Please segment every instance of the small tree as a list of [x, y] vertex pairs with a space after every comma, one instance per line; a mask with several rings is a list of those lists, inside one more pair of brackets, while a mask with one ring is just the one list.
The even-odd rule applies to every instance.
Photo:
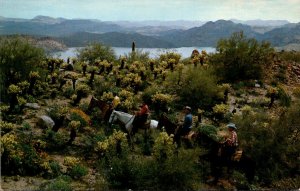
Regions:
[[94, 43], [92, 44], [91, 44], [82, 49], [79, 49], [77, 54], [79, 61], [84, 62], [84, 61], [88, 61], [90, 63], [95, 63], [96, 60], [106, 60], [109, 62], [111, 62], [115, 60], [115, 54], [112, 48], [107, 46], [105, 46], [100, 43]]
[[29, 80], [30, 84], [29, 86], [28, 93], [32, 95], [33, 93], [33, 89], [36, 82], [39, 77], [40, 79], [39, 73], [37, 72], [33, 72], [31, 71], [29, 75]]
[[20, 87], [17, 86], [12, 84], [12, 85], [9, 86], [7, 94], [8, 93], [10, 96], [10, 111], [14, 111], [13, 110], [18, 103], [18, 99], [17, 96], [21, 91]]
[[76, 90], [76, 98], [74, 100], [74, 105], [77, 105], [80, 101], [81, 99], [87, 96], [90, 89], [87, 85], [83, 84], [82, 85], [78, 85], [77, 89]]
[[256, 39], [247, 39], [244, 35], [242, 31], [238, 33], [233, 33], [231, 37], [227, 39], [222, 39], [218, 42], [217, 49], [216, 47], [218, 53], [210, 59], [217, 67], [217, 74], [223, 74], [224, 81], [250, 80], [248, 79], [262, 79], [265, 69], [269, 67], [271, 55], [274, 51], [271, 47], [269, 43], [263, 42], [259, 43]]
[[1, 101], [8, 101], [7, 93], [7, 89], [10, 84], [17, 84], [21, 80], [27, 79], [29, 73], [33, 70], [37, 70], [42, 64], [43, 59], [45, 58], [45, 54], [43, 50], [39, 48], [37, 48], [32, 45], [24, 38], [19, 37], [15, 36], [10, 38], [0, 38], [0, 83]]

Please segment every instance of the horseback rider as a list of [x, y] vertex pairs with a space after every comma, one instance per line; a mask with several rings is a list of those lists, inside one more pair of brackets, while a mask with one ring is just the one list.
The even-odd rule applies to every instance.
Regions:
[[236, 125], [234, 123], [230, 123], [226, 126], [228, 127], [229, 134], [230, 132], [229, 138], [226, 139], [224, 143], [225, 156], [228, 161], [231, 161], [232, 159], [232, 157], [235, 153], [238, 146], [238, 139], [236, 131], [237, 129]]
[[192, 128], [192, 120], [191, 107], [187, 106], [185, 106], [184, 108], [185, 118], [184, 116], [184, 121], [178, 133], [182, 136], [188, 135]]
[[148, 118], [150, 111], [148, 106], [146, 102], [144, 101], [142, 105], [140, 106], [140, 110], [137, 112], [136, 112], [134, 120], [132, 124], [133, 126], [133, 130], [137, 130], [139, 125], [140, 126], [141, 126], [145, 124]]
[[185, 113], [184, 122], [176, 129], [174, 137], [174, 140], [180, 148], [181, 145], [181, 141], [180, 138], [181, 136], [185, 136], [189, 134], [192, 128], [192, 120], [191, 107], [187, 106], [185, 106], [183, 112]]
[[112, 109], [116, 109], [117, 107], [120, 103], [120, 99], [116, 94], [112, 102]]

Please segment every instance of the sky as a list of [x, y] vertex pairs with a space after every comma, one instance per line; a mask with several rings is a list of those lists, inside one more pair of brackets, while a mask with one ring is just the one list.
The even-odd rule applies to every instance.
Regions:
[[25, 18], [30, 19], [38, 15], [50, 16], [55, 18], [60, 17], [71, 19], [77, 18], [88, 19], [98, 19], [104, 21], [126, 20], [131, 21], [154, 20], [160, 20], [164, 21], [177, 20], [214, 21], [219, 19], [223, 19], [227, 20], [231, 19], [248, 20], [258, 19], [269, 20], [287, 20], [291, 22], [300, 22], [300, 0], [0, 0], [0, 16], [12, 18]]

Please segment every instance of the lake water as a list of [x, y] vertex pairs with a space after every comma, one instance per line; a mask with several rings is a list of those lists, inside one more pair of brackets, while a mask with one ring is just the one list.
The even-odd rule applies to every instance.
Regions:
[[[200, 52], [205, 49], [207, 53], [213, 53], [217, 50], [215, 48], [211, 47], [182, 47], [180, 48], [136, 48], [136, 50], [144, 52], [149, 52], [150, 59], [151, 58], [157, 58], [160, 54], [172, 51], [181, 54], [182, 58], [185, 58], [190, 57], [193, 50], [196, 49]], [[69, 48], [65, 51], [57, 52], [52, 56], [61, 58], [65, 60], [69, 57], [76, 57], [77, 49], [79, 48], [76, 48], [72, 47], [74, 48]], [[131, 52], [131, 48], [129, 47], [112, 47], [115, 52], [117, 57], [122, 56]]]

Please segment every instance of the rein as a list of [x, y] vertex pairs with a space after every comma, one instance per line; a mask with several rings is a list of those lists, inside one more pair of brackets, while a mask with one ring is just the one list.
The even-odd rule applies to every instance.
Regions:
[[135, 115], [134, 115], [124, 124], [127, 125], [130, 121], [131, 119], [135, 117]]

